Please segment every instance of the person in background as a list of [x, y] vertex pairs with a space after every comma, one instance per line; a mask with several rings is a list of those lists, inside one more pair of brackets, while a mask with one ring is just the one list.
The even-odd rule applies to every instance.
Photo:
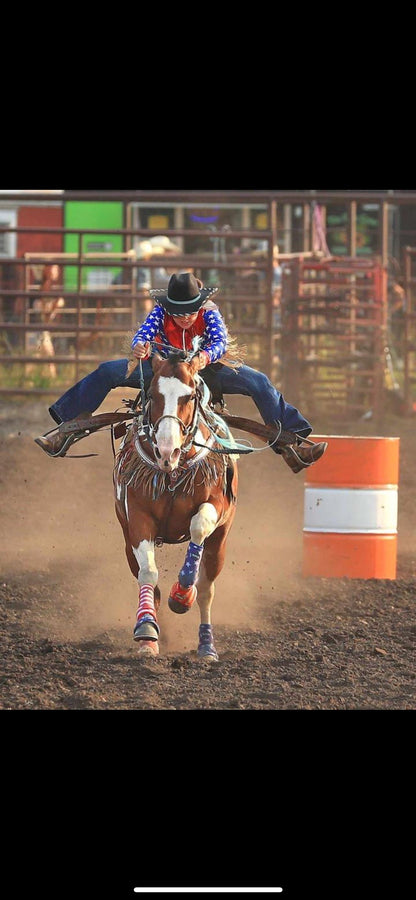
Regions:
[[[31, 320], [43, 326], [43, 330], [38, 333], [32, 333], [31, 340], [34, 355], [52, 359], [55, 355], [55, 350], [52, 338], [51, 333], [47, 328], [56, 318], [65, 305], [65, 300], [61, 297], [57, 298], [52, 296], [39, 296], [34, 299], [32, 308], [35, 312], [36, 319]], [[40, 288], [40, 292], [47, 292], [52, 290], [56, 290], [59, 277], [59, 266], [55, 264], [44, 266]], [[55, 363], [51, 361], [48, 365], [48, 372], [51, 378], [56, 378], [57, 374]], [[30, 374], [34, 367], [30, 365], [26, 367], [26, 374]], [[37, 370], [39, 373], [39, 366]]]

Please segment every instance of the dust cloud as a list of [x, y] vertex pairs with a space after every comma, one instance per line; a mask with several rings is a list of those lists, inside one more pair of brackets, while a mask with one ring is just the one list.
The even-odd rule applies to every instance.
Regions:
[[[15, 408], [3, 411], [1, 424], [2, 488], [2, 516], [1, 578], [17, 577], [27, 584], [32, 581], [56, 586], [56, 604], [67, 609], [67, 617], [52, 615], [45, 627], [53, 637], [75, 640], [107, 634], [115, 644], [130, 644], [137, 606], [137, 584], [130, 571], [125, 556], [123, 534], [114, 512], [112, 480], [113, 457], [109, 431], [102, 431], [73, 446], [65, 459], [51, 459], [34, 443], [33, 438], [52, 427], [45, 402], [23, 406], [20, 418]], [[224, 567], [217, 580], [212, 612], [212, 623], [244, 628], [259, 627], [258, 597], [274, 606], [283, 597], [290, 577], [300, 573], [302, 552], [303, 476], [295, 476], [277, 455], [267, 450], [239, 458], [239, 493], [236, 516], [229, 536]], [[162, 599], [159, 615], [161, 652], [183, 652], [196, 647], [199, 616], [197, 603], [185, 616], [175, 616], [167, 607], [168, 590], [176, 580], [186, 552], [186, 544], [173, 546], [165, 545], [155, 551]], [[251, 403], [240, 398], [230, 398], [229, 411], [252, 416], [257, 414]], [[121, 405], [122, 391], [113, 391], [98, 412], [113, 410]], [[81, 453], [97, 453], [94, 457], [82, 459], [70, 458]]]

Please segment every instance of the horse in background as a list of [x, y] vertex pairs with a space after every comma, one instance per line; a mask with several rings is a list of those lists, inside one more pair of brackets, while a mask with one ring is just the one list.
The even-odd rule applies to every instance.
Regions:
[[114, 470], [115, 510], [124, 534], [126, 555], [130, 569], [139, 586], [139, 599], [134, 636], [141, 653], [157, 655], [159, 651], [158, 639], [160, 631], [157, 616], [160, 600], [155, 548], [163, 543], [173, 544], [187, 541], [188, 545], [183, 565], [169, 595], [169, 609], [178, 614], [186, 613], [197, 599], [200, 613], [198, 656], [208, 660], [218, 660], [211, 620], [211, 609], [215, 591], [215, 581], [224, 566], [227, 538], [235, 515], [238, 481], [236, 458], [224, 449], [224, 437], [231, 444], [235, 444], [227, 425], [210, 408], [208, 402], [209, 393], [198, 373], [195, 355], [177, 351], [165, 359], [157, 355], [153, 359], [153, 374], [145, 410], [129, 427], [117, 454]]

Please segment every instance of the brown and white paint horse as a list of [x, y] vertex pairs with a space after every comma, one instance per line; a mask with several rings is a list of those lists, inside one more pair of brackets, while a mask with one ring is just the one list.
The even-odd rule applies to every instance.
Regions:
[[159, 630], [157, 612], [160, 602], [155, 548], [163, 542], [171, 544], [189, 541], [186, 556], [177, 581], [171, 588], [168, 603], [172, 612], [185, 613], [196, 599], [200, 610], [198, 656], [211, 660], [219, 659], [214, 644], [211, 620], [211, 607], [215, 591], [214, 583], [224, 564], [227, 537], [235, 515], [238, 479], [235, 457], [229, 455], [216, 440], [216, 434], [233, 439], [224, 423], [201, 404], [203, 384], [196, 361], [179, 351], [165, 360], [158, 356], [153, 359], [153, 378], [150, 386], [145, 414], [130, 426], [117, 454], [114, 475], [116, 513], [124, 534], [126, 555], [131, 571], [139, 584], [139, 604], [133, 639], [138, 642], [140, 652], [157, 655]]

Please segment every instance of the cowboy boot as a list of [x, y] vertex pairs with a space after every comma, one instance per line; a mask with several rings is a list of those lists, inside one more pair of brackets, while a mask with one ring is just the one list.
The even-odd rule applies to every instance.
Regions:
[[286, 463], [295, 474], [299, 473], [302, 469], [306, 468], [320, 459], [325, 452], [328, 446], [328, 442], [320, 442], [318, 443], [310, 443], [306, 446], [290, 445], [281, 448], [281, 455]]
[[65, 444], [68, 440], [68, 435], [64, 433], [63, 434], [58, 431], [54, 435], [48, 436], [40, 436], [33, 440], [49, 455], [54, 457], [57, 456], [64, 456], [65, 452], [61, 452]]

